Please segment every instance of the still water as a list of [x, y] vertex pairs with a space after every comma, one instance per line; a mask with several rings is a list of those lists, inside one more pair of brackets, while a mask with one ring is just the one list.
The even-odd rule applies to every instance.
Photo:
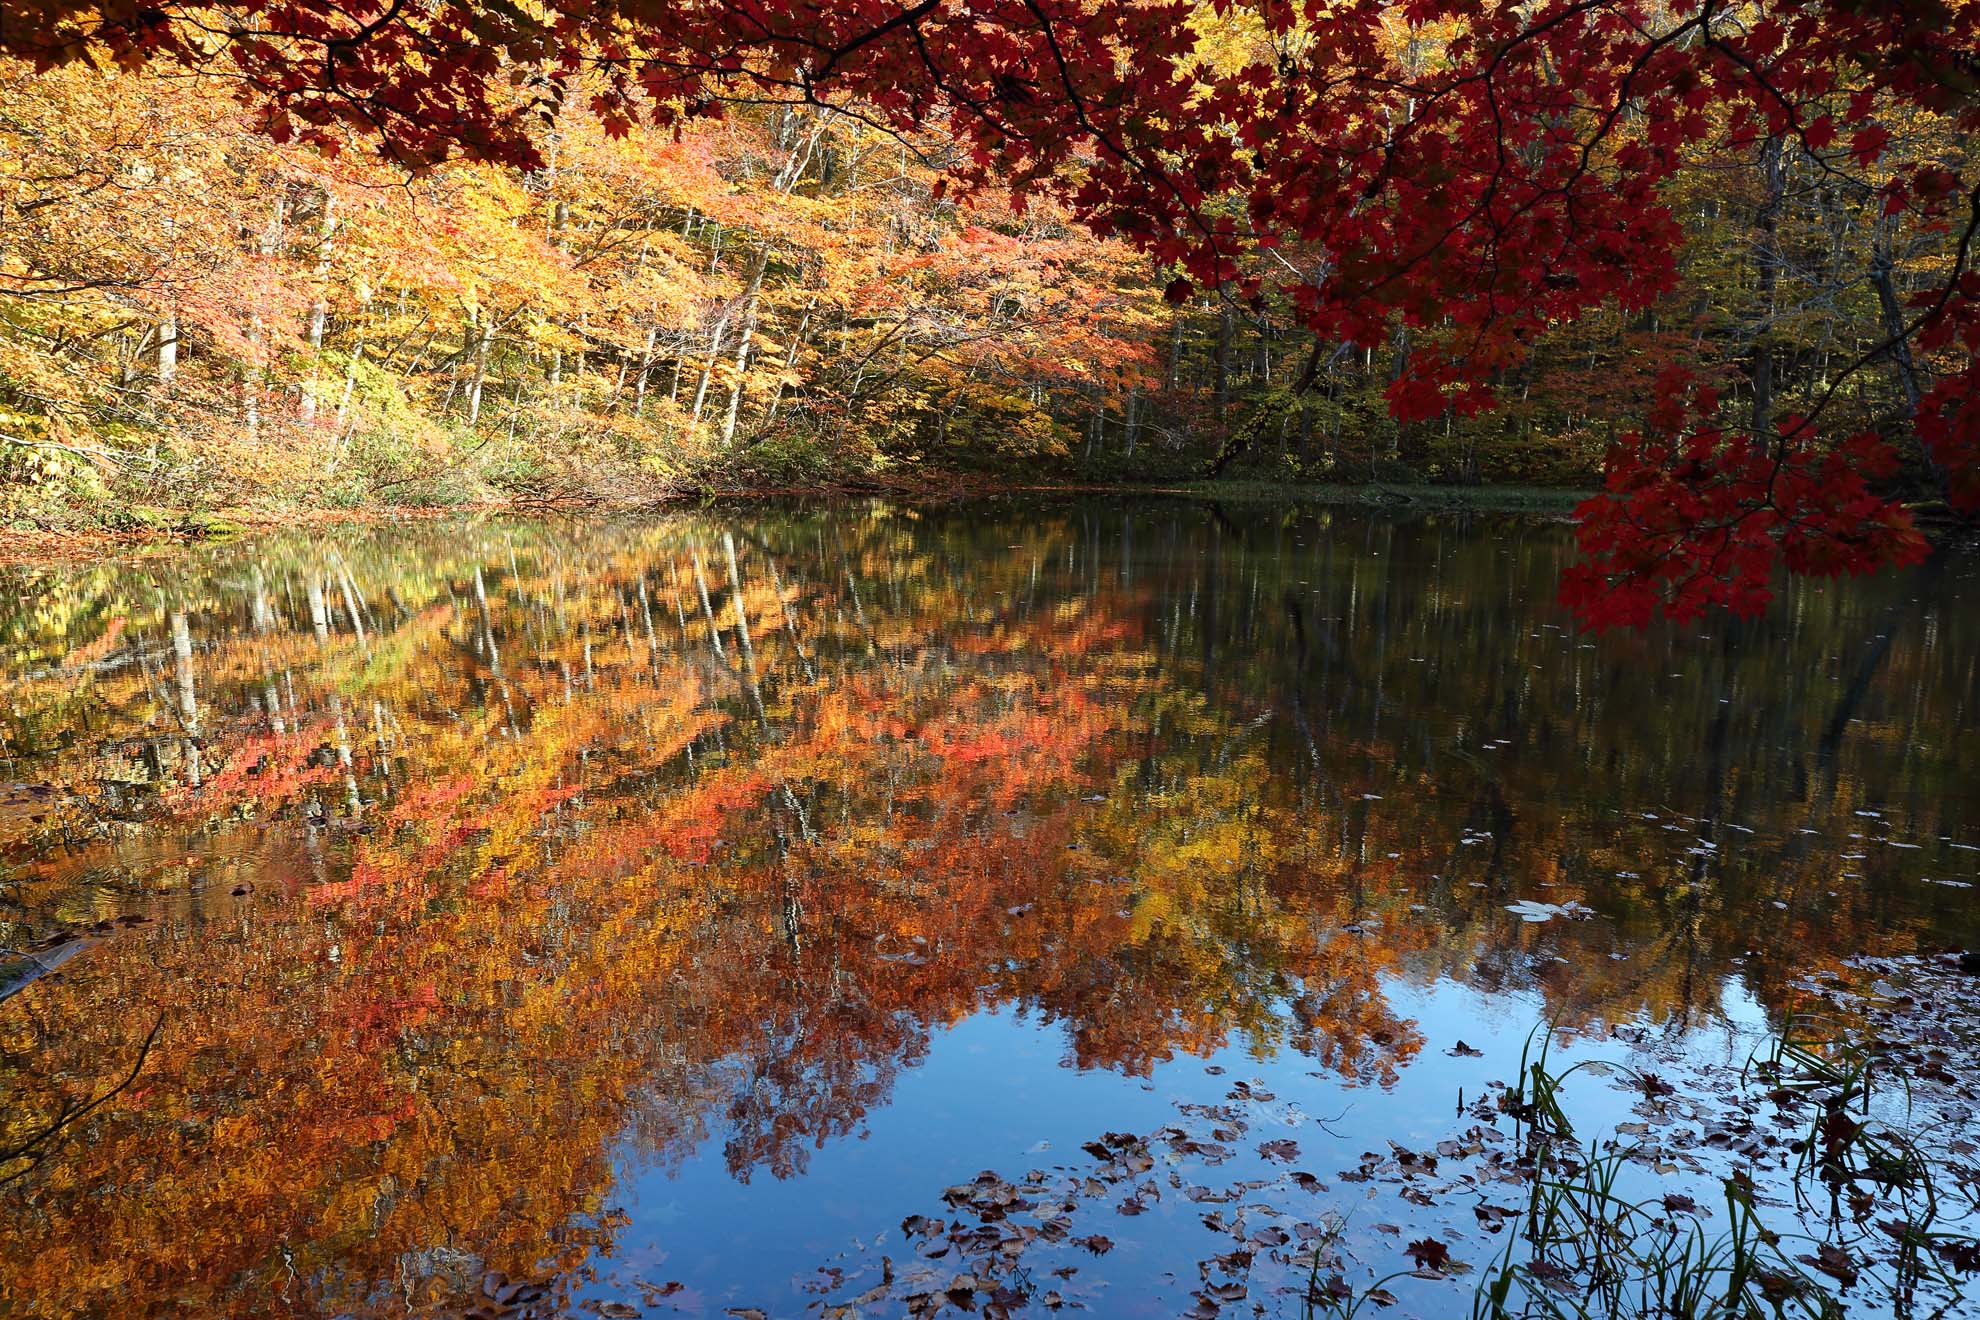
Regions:
[[[641, 521], [464, 521], [280, 536], [135, 560], [0, 570], [0, 1085], [0, 1314], [44, 1316], [393, 1315], [556, 1308], [571, 1314], [807, 1314], [855, 1300], [857, 1270], [956, 1272], [901, 1225], [945, 1210], [944, 1187], [1080, 1160], [1083, 1143], [1242, 1103], [1238, 1171], [1296, 1162], [1328, 1181], [1368, 1277], [1402, 1261], [1390, 1204], [1333, 1178], [1367, 1151], [1434, 1141], [1546, 1020], [1563, 1040], [1733, 1055], [1841, 959], [1973, 942], [1980, 852], [1980, 624], [1969, 557], [1901, 578], [1790, 585], [1766, 619], [1589, 638], [1552, 603], [1567, 532], [1535, 520], [1110, 500], [960, 508], [738, 506]], [[1070, 1269], [1023, 1286], [1095, 1314], [1174, 1315], [1192, 1305], [1207, 1206], [1154, 1186]], [[1299, 1308], [1260, 1280], [1231, 1314]]]

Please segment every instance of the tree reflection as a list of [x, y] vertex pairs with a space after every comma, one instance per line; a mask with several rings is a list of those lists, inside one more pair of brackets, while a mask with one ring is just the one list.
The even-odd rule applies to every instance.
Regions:
[[[570, 1271], [614, 1231], [603, 1211], [619, 1141], [673, 1162], [716, 1140], [735, 1177], [800, 1175], [812, 1150], [858, 1132], [942, 1027], [989, 1007], [1014, 1007], [1061, 1030], [1071, 1064], [1143, 1075], [1178, 1053], [1299, 1051], [1346, 1078], [1385, 1085], [1425, 1044], [1391, 991], [1435, 976], [1539, 993], [1571, 1025], [1640, 1013], [1678, 1024], [1708, 1009], [1731, 977], [1778, 1004], [1799, 970], [1966, 929], [1958, 891], [1919, 885], [1919, 864], [1951, 874], [1966, 795], [1954, 756], [1976, 692], [1971, 628], [1929, 579], [1914, 602], [1797, 583], [1771, 619], [1708, 639], [1659, 634], [1584, 642], [1544, 605], [1565, 546], [1544, 527], [1076, 506], [1012, 522], [887, 508], [694, 516], [613, 528], [509, 525], [213, 551], [166, 570], [102, 567], [20, 583], [0, 632], [16, 695], [4, 729], [19, 777], [57, 791], [0, 811], [9, 874], [8, 944], [134, 912], [147, 914], [0, 1005], [1, 1150], [114, 1085], [162, 1013], [144, 1068], [1, 1193], [0, 1298], [62, 1298], [65, 1310], [358, 1311], [431, 1299], [484, 1267], [522, 1276]], [[1600, 920], [1521, 925], [1503, 907], [1529, 897], [1591, 906]], [[1865, 678], [1858, 635], [1866, 619], [1885, 629]]]

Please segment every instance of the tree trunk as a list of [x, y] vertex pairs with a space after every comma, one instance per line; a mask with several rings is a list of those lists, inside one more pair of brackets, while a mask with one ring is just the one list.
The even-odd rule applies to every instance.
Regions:
[[729, 320], [734, 310], [733, 305], [725, 307], [712, 330], [708, 352], [696, 390], [691, 413], [691, 425], [698, 425], [702, 415], [711, 381], [717, 364]]
[[348, 359], [344, 380], [335, 415], [335, 431], [341, 437], [345, 432], [345, 426], [354, 392], [356, 378], [366, 350], [364, 332], [369, 303], [359, 306], [357, 337]]
[[[259, 441], [261, 396], [266, 383], [265, 323], [257, 296], [250, 317], [247, 338], [249, 357], [242, 365], [241, 378], [243, 420], [250, 443]], [[263, 231], [256, 249], [266, 266], [279, 249], [286, 209], [286, 197], [278, 197], [269, 223]]]
[[[1907, 418], [1915, 421], [1922, 394], [1919, 369], [1913, 356], [1902, 307], [1894, 284], [1894, 255], [1891, 248], [1891, 226], [1886, 217], [1879, 217], [1873, 228], [1871, 259], [1871, 281], [1878, 295], [1882, 333], [1890, 346], [1890, 354], [1905, 401]], [[1950, 482], [1944, 467], [1923, 443], [1916, 444], [1925, 469], [1930, 472], [1942, 498], [1949, 497]], [[1911, 433], [1916, 443], [1915, 426]]]
[[[1404, 375], [1408, 368], [1410, 352], [1410, 340], [1407, 326], [1399, 322], [1396, 326], [1391, 341], [1391, 360], [1388, 380], [1392, 385]], [[1401, 427], [1400, 423], [1388, 428], [1388, 451], [1386, 457], [1393, 459], [1399, 456], [1401, 447]], [[1375, 456], [1374, 446], [1371, 445], [1371, 480], [1373, 476], [1372, 465]]]
[[159, 322], [157, 334], [156, 361], [157, 386], [160, 394], [170, 396], [176, 378], [179, 355], [179, 324], [175, 309], [166, 313]]
[[721, 434], [721, 445], [725, 450], [732, 444], [739, 418], [742, 399], [744, 395], [749, 354], [756, 326], [761, 286], [769, 258], [767, 247], [758, 256], [752, 276], [748, 294], [744, 322], [735, 356], [736, 377]]
[[1762, 175], [1763, 199], [1755, 219], [1756, 243], [1760, 275], [1758, 324], [1754, 338], [1749, 371], [1752, 391], [1750, 429], [1755, 439], [1772, 439], [1775, 376], [1773, 322], [1783, 261], [1779, 243], [1780, 211], [1785, 192], [1785, 177], [1782, 138], [1770, 137], [1761, 147], [1759, 166]]
[[477, 318], [481, 323], [480, 333], [475, 348], [475, 372], [469, 389], [467, 423], [470, 428], [477, 425], [481, 408], [494, 327], [493, 321], [484, 310], [477, 310]]
[[1232, 331], [1231, 318], [1228, 306], [1220, 307], [1214, 362], [1214, 395], [1219, 425], [1223, 424], [1224, 416], [1230, 401], [1229, 378], [1229, 354]]
[[644, 406], [650, 375], [654, 362], [658, 331], [658, 324], [650, 325], [645, 340], [640, 368], [636, 383], [635, 417], [643, 416]]
[[786, 386], [786, 380], [793, 372], [798, 355], [806, 338], [811, 318], [818, 300], [815, 295], [807, 304], [793, 333], [786, 355], [784, 369], [776, 383], [772, 398], [766, 413], [765, 427], [774, 425]]
[[333, 199], [327, 188], [323, 193], [321, 222], [317, 260], [314, 273], [315, 293], [309, 311], [307, 326], [307, 340], [312, 359], [312, 374], [310, 386], [302, 391], [299, 416], [306, 425], [313, 422], [317, 412], [316, 383], [328, 313], [328, 280], [331, 267], [332, 243], [335, 227]]
[[1922, 392], [1909, 340], [1904, 334], [1905, 320], [1901, 304], [1895, 289], [1891, 226], [1888, 218], [1880, 217], [1873, 226], [1870, 277], [1878, 296], [1882, 333], [1892, 343], [1891, 356], [1907, 406], [1907, 415], [1916, 415]]

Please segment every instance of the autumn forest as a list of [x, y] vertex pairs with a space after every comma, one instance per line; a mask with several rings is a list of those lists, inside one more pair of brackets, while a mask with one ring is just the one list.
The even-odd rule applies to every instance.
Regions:
[[[734, 33], [710, 12], [628, 10], [623, 62], [583, 45], [583, 18], [527, 17], [465, 4], [336, 33], [367, 6], [245, 5], [290, 39], [232, 37], [171, 6], [142, 21], [51, 2], [24, 6], [0, 62], [0, 495], [17, 527], [171, 523], [174, 511], [472, 504], [494, 500], [650, 500], [685, 491], [978, 476], [1035, 482], [1483, 483], [1618, 491], [1585, 519], [1591, 592], [1622, 593], [1608, 615], [1751, 602], [1774, 563], [1825, 572], [1915, 559], [1914, 503], [1968, 502], [1972, 422], [1960, 412], [1969, 355], [1968, 99], [1956, 49], [1972, 7], [1906, 3], [1880, 18], [1807, 8], [1570, 5], [1552, 19], [1466, 18], [1466, 6], [1115, 5], [1000, 8], [973, 21], [926, 3], [886, 23], [850, 12], [769, 9]], [[1062, 75], [1013, 83], [1003, 64], [1051, 52]], [[1589, 105], [1550, 92], [1571, 66], [1588, 84]], [[1117, 54], [1162, 33], [1145, 69]], [[1117, 51], [1112, 72], [1063, 56]], [[326, 71], [307, 62], [313, 41], [336, 53]], [[988, 77], [996, 113], [966, 88]], [[1869, 40], [1914, 42], [1866, 59]]]
[[1980, 549], [1980, 3], [1920, 0], [0, 0], [0, 1317], [485, 1320], [1090, 1316], [1249, 1320], [1957, 1320], [1980, 1299]]

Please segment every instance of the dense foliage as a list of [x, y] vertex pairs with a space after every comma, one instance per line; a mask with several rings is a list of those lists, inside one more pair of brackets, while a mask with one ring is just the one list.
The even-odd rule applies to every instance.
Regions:
[[1607, 493], [1583, 509], [1583, 561], [1566, 590], [1597, 623], [1758, 606], [1777, 566], [1831, 574], [1917, 560], [1926, 546], [1902, 497], [1930, 492], [1963, 509], [1980, 503], [1980, 274], [1968, 269], [1980, 201], [1965, 141], [1976, 124], [1975, 5], [1947, 0], [1890, 3], [1388, 0], [992, 0], [862, 3], [545, 0], [533, 5], [295, 0], [146, 7], [39, 0], [15, 7], [0, 48], [12, 56], [0, 381], [14, 464], [86, 459], [99, 470], [404, 496], [451, 473], [530, 491], [654, 477], [965, 458], [1133, 473], [1254, 466], [1289, 474], [1568, 477], [1605, 469]]

